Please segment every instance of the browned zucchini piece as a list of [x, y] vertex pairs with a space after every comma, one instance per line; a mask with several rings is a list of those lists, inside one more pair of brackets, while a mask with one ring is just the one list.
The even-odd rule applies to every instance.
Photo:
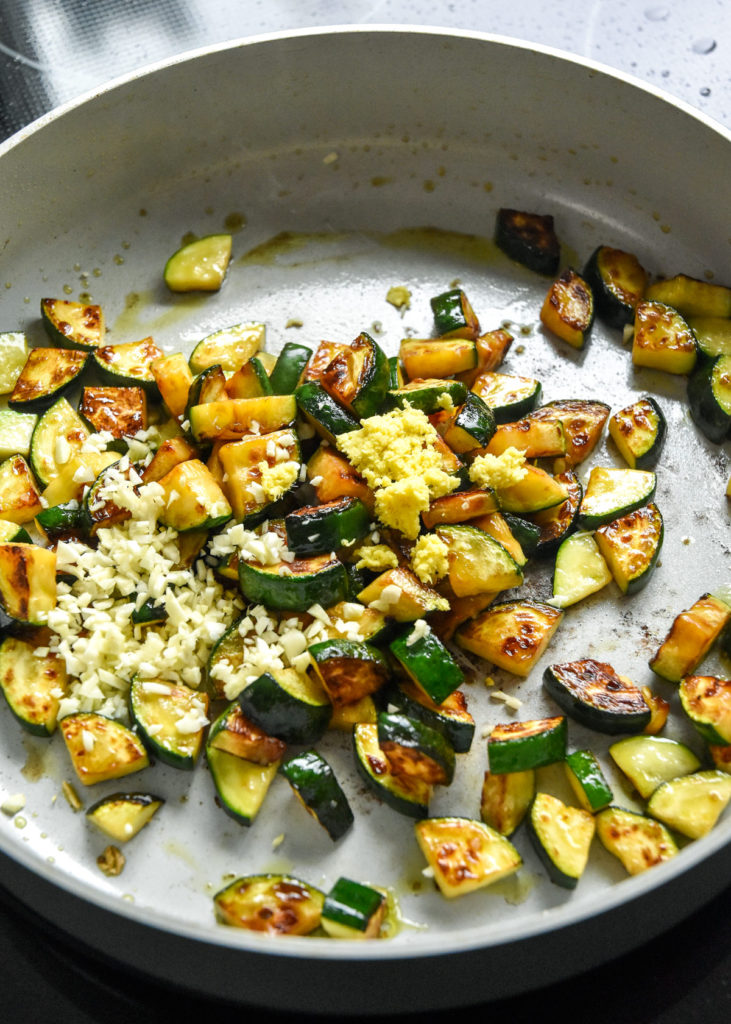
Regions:
[[102, 382], [111, 386], [134, 386], [141, 387], [151, 399], [159, 398], [159, 394], [155, 375], [152, 368], [152, 363], [164, 355], [155, 344], [152, 337], [148, 336], [140, 340], [116, 345], [107, 345], [95, 350], [92, 356], [93, 363]]
[[140, 832], [143, 827], [148, 824], [154, 815], [164, 803], [163, 798], [143, 793], [115, 793], [101, 799], [86, 811], [86, 818], [117, 842], [127, 842]]
[[489, 592], [463, 597], [457, 597], [448, 585], [440, 584], [439, 588], [449, 605], [448, 609], [436, 612], [431, 615], [429, 620], [432, 630], [442, 641], [451, 640], [459, 626], [476, 616], [492, 603], [500, 591]]
[[656, 400], [650, 396], [645, 396], [613, 414], [609, 421], [608, 430], [620, 453], [630, 467], [638, 469], [651, 469], [658, 461], [666, 435], [666, 422], [663, 412]]
[[453, 817], [433, 817], [417, 822], [415, 827], [418, 844], [434, 874], [434, 879], [444, 897], [453, 898], [475, 891], [515, 872], [522, 864], [521, 856], [509, 840], [483, 822], [467, 818]]
[[663, 539], [663, 519], [656, 505], [650, 504], [599, 527], [595, 533], [595, 540], [620, 590], [626, 594], [634, 594], [647, 584], [656, 565]]
[[254, 763], [268, 765], [280, 761], [286, 750], [286, 744], [281, 739], [271, 736], [266, 733], [245, 716], [238, 702], [234, 701], [221, 714], [211, 726], [207, 745]]
[[155, 453], [151, 461], [142, 472], [142, 478], [145, 483], [159, 480], [179, 464], [199, 456], [196, 448], [182, 436], [177, 436], [163, 441]]
[[689, 675], [680, 680], [679, 693], [682, 708], [699, 734], [711, 745], [731, 745], [731, 680], [710, 676]]
[[303, 374], [303, 381], [313, 380], [320, 381], [325, 370], [334, 358], [348, 346], [343, 343], [339, 343], [323, 340], [319, 344], [313, 355], [308, 362]]
[[695, 366], [697, 357], [697, 345], [693, 331], [677, 310], [660, 302], [642, 301], [636, 306], [632, 347], [632, 361], [637, 366], [648, 367], [679, 375], [689, 374]]
[[136, 387], [107, 387], [87, 386], [83, 388], [79, 409], [80, 415], [98, 432], [109, 432], [117, 439], [135, 434], [139, 431], [147, 429], [147, 402], [144, 389]]
[[474, 370], [478, 363], [476, 342], [471, 339], [455, 339], [405, 339], [401, 342], [399, 355], [408, 379], [444, 378]]
[[186, 411], [190, 389], [194, 378], [188, 362], [183, 353], [176, 353], [165, 355], [161, 354], [150, 363], [150, 369], [163, 401], [171, 416], [179, 420], [183, 419]]
[[527, 676], [545, 651], [561, 621], [563, 613], [550, 605], [534, 601], [526, 600], [505, 602], [494, 605], [460, 627], [455, 636], [456, 643], [464, 649], [505, 670], [522, 677]]
[[676, 309], [684, 316], [731, 318], [731, 288], [708, 281], [694, 278], [684, 274], [678, 274], [673, 277], [656, 281], [647, 288], [644, 298], [664, 303]]
[[66, 693], [67, 677], [64, 661], [57, 655], [50, 652], [42, 656], [36, 650], [35, 639], [6, 636], [0, 644], [0, 686], [11, 710], [24, 728], [35, 735], [48, 736], [55, 731], [60, 703], [59, 693]]
[[319, 503], [326, 503], [339, 498], [350, 497], [359, 498], [371, 512], [375, 506], [375, 495], [362, 476], [358, 474], [346, 457], [331, 447], [321, 447], [314, 452], [307, 465], [307, 477], [314, 489]]
[[553, 216], [521, 211], [509, 208], [500, 208], [497, 215], [495, 238], [496, 244], [506, 255], [534, 271], [546, 275], [555, 274], [558, 268], [560, 257], [560, 245], [554, 229]]
[[704, 594], [688, 609], [676, 616], [668, 633], [649, 663], [652, 670], [658, 675], [670, 681], [678, 682], [685, 676], [691, 674], [702, 661], [731, 619], [731, 607], [721, 600], [709, 594]]
[[455, 752], [446, 736], [423, 721], [401, 713], [380, 712], [377, 717], [378, 744], [388, 761], [392, 774], [409, 787], [422, 784], [429, 786], [450, 784], [454, 778]]
[[11, 408], [27, 411], [39, 411], [55, 402], [61, 395], [75, 385], [86, 366], [89, 356], [87, 352], [56, 348], [38, 348], [31, 349], [7, 402]]
[[231, 519], [232, 509], [224, 493], [204, 463], [196, 458], [178, 464], [158, 481], [165, 493], [165, 505], [160, 517], [160, 522], [178, 531], [212, 529]]
[[297, 413], [297, 407], [294, 395], [268, 395], [257, 398], [243, 399], [227, 399], [195, 405], [188, 410], [191, 434], [196, 442], [237, 440], [250, 433], [268, 433], [293, 424]]
[[591, 288], [583, 278], [572, 269], [565, 269], [549, 289], [540, 312], [540, 320], [552, 333], [576, 349], [583, 348], [594, 319], [594, 300]]
[[57, 473], [43, 491], [43, 499], [49, 508], [72, 501], [81, 501], [85, 491], [104, 469], [120, 459], [119, 452], [94, 450], [71, 455], [67, 462], [60, 466]]
[[595, 248], [584, 269], [584, 276], [594, 293], [597, 312], [601, 319], [610, 326], [620, 328], [632, 322], [636, 306], [644, 297], [649, 275], [633, 254], [604, 245]]
[[651, 712], [640, 689], [627, 678], [618, 674], [611, 665], [590, 658], [567, 663], [550, 665], [544, 672], [543, 682], [547, 691], [563, 711], [588, 728], [607, 734], [642, 732], [650, 722]]
[[91, 785], [114, 778], [119, 778], [148, 767], [149, 760], [145, 747], [135, 733], [121, 723], [94, 713], [81, 712], [63, 717], [60, 727], [73, 766], [80, 781], [85, 785]]
[[[285, 429], [265, 434], [244, 436], [241, 440], [225, 443], [217, 451], [223, 472], [222, 487], [231, 505], [236, 518], [243, 521], [264, 509], [280, 498], [298, 481], [300, 468], [298, 439], [294, 429]], [[266, 474], [277, 469], [270, 481]]]
[[[502, 364], [514, 340], [513, 336], [506, 329], [500, 328], [480, 335], [476, 340], [477, 363], [473, 368], [457, 374], [457, 378], [471, 388], [479, 375], [493, 371]], [[485, 398], [475, 387], [476, 393]]]
[[14, 455], [0, 463], [0, 518], [20, 525], [30, 522], [41, 510], [42, 506], [39, 493], [33, 475], [27, 462], [21, 455]]
[[379, 690], [389, 677], [389, 667], [384, 655], [375, 647], [363, 641], [328, 639], [311, 645], [308, 649], [312, 662], [314, 672], [334, 707], [339, 707], [352, 703]]
[[223, 924], [270, 935], [307, 935], [320, 925], [324, 894], [313, 887], [293, 877], [284, 875], [265, 874], [238, 878], [215, 895], [214, 902], [217, 917]]
[[523, 419], [499, 425], [490, 441], [485, 448], [470, 453], [470, 457], [487, 453], [498, 456], [511, 447], [523, 453], [527, 459], [558, 457], [566, 453], [567, 444], [563, 426], [561, 422], [533, 418], [529, 415]]
[[462, 491], [435, 499], [430, 503], [429, 509], [422, 513], [422, 521], [426, 529], [430, 529], [436, 526], [466, 522], [466, 521], [498, 511], [498, 504], [494, 491], [487, 489], [477, 489], [466, 491]]
[[555, 476], [566, 488], [568, 496], [566, 500], [557, 506], [533, 514], [529, 517], [540, 529], [540, 536], [534, 553], [539, 557], [553, 553], [574, 528], [583, 496], [583, 488], [575, 473], [571, 469]]
[[40, 305], [41, 317], [44, 326], [53, 343], [61, 346], [86, 350], [95, 349], [103, 345], [105, 329], [104, 315], [100, 306], [81, 302], [51, 298], [43, 298]]
[[516, 830], [523, 820], [534, 797], [536, 786], [534, 769], [498, 774], [485, 772], [481, 793], [480, 814], [482, 820], [502, 835], [509, 836]]
[[501, 544], [508, 552], [521, 569], [526, 565], [527, 558], [519, 542], [512, 532], [504, 516], [499, 511], [470, 520], [470, 524], [486, 532]]
[[588, 457], [600, 441], [606, 421], [610, 413], [610, 406], [602, 401], [577, 399], [561, 399], [535, 409], [530, 418], [562, 422], [566, 439], [566, 452], [562, 459], [563, 463], [562, 469], [572, 468]]
[[49, 549], [26, 543], [0, 543], [0, 596], [4, 610], [12, 618], [25, 623], [43, 625], [48, 612], [56, 606], [56, 554]]
[[333, 399], [341, 404], [355, 416], [365, 418], [373, 415], [381, 410], [390, 386], [390, 368], [384, 352], [366, 332], [362, 332], [353, 342], [340, 350], [326, 367], [320, 378], [323, 387]]
[[403, 568], [394, 568], [382, 573], [357, 595], [357, 599], [363, 604], [380, 611], [399, 622], [414, 621], [432, 612], [448, 610], [448, 602], [434, 590], [421, 583], [410, 570]]
[[679, 850], [669, 830], [662, 824], [643, 814], [617, 807], [612, 806], [599, 812], [595, 818], [598, 837], [606, 849], [618, 858], [630, 875], [638, 874], [673, 857]]
[[462, 289], [456, 287], [433, 297], [430, 301], [437, 335], [443, 338], [474, 338], [478, 335], [480, 328], [478, 319], [466, 294]]

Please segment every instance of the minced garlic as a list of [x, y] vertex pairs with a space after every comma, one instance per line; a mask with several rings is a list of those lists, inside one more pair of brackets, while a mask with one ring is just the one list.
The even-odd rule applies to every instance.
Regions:
[[525, 455], [514, 447], [507, 447], [504, 452], [497, 456], [486, 454], [476, 457], [470, 466], [469, 473], [470, 480], [481, 487], [498, 489], [508, 487], [519, 482], [523, 479], [527, 472], [525, 465]]
[[272, 465], [262, 461], [259, 465], [261, 476], [259, 482], [266, 500], [275, 501], [294, 485], [298, 478], [300, 468], [299, 463], [293, 460], [278, 462]]
[[418, 578], [425, 584], [432, 584], [446, 575], [449, 567], [448, 556], [448, 547], [437, 534], [423, 534], [417, 541], [411, 553], [411, 565]]
[[443, 470], [441, 453], [436, 446], [439, 436], [426, 415], [419, 410], [408, 407], [363, 419], [360, 429], [340, 435], [336, 444], [376, 494], [376, 514], [383, 524], [399, 530], [412, 540], [418, 537], [421, 525], [420, 514], [428, 508], [432, 499], [451, 493], [459, 484], [458, 479]]
[[391, 286], [387, 292], [386, 299], [390, 304], [399, 309], [408, 309], [410, 306], [411, 293], [409, 289], [404, 286]]
[[358, 558], [356, 565], [356, 569], [366, 568], [376, 571], [380, 571], [398, 567], [398, 558], [395, 552], [386, 545], [380, 544], [364, 545], [357, 549], [355, 553]]

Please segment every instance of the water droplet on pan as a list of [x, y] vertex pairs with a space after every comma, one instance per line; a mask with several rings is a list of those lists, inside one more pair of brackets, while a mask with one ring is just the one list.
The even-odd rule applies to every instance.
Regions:
[[670, 14], [670, 10], [666, 7], [660, 6], [647, 8], [644, 13], [646, 18], [651, 21], [655, 22], [667, 20]]
[[700, 95], [706, 97], [711, 95], [711, 89], [708, 87], [704, 87], [700, 89]]
[[717, 44], [715, 40], [709, 37], [705, 37], [695, 41], [691, 48], [694, 53], [701, 54], [707, 54], [712, 52], [716, 48]]

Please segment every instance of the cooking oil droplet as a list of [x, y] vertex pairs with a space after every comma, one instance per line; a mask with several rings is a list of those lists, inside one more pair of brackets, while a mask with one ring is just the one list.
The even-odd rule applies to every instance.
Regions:
[[670, 14], [670, 10], [666, 7], [659, 6], [646, 9], [644, 13], [646, 18], [651, 21], [656, 22], [667, 20]]
[[125, 263], [124, 257], [118, 254], [115, 254], [114, 259], [115, 264], [117, 265], [121, 265]]
[[712, 52], [716, 48], [717, 44], [713, 38], [707, 37], [699, 39], [693, 43], [691, 48], [694, 53], [701, 54], [707, 54]]
[[73, 291], [73, 289], [71, 285], [65, 284], [63, 287], [63, 291], [66, 295], [70, 295]]
[[26, 827], [28, 821], [24, 817], [16, 815], [13, 822], [17, 829], [22, 829]]
[[700, 89], [700, 95], [706, 97], [711, 95], [711, 89], [708, 87], [704, 87]]

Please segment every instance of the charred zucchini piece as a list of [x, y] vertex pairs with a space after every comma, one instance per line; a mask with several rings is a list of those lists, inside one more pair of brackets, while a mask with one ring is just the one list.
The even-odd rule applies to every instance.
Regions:
[[595, 819], [597, 834], [605, 849], [619, 859], [629, 875], [636, 875], [675, 856], [678, 852], [678, 848], [669, 830], [658, 821], [654, 820], [646, 815], [614, 806], [610, 806], [598, 813]]
[[676, 309], [657, 301], [643, 301], [636, 305], [632, 346], [632, 360], [635, 365], [661, 370], [668, 373], [683, 375], [689, 374], [696, 364], [697, 348], [693, 331], [680, 313]]
[[190, 430], [194, 440], [199, 443], [203, 442], [239, 440], [246, 434], [270, 433], [293, 424], [296, 417], [297, 407], [294, 395], [268, 395], [260, 398], [240, 399], [226, 399], [202, 404], [191, 407], [189, 413]]
[[681, 680], [679, 688], [680, 701], [683, 710], [699, 734], [711, 745], [731, 745], [731, 681], [712, 676], [687, 675]]
[[564, 399], [551, 402], [534, 410], [530, 419], [541, 419], [562, 422], [566, 441], [566, 452], [562, 460], [562, 469], [573, 468], [588, 457], [601, 439], [604, 427], [610, 413], [610, 406], [600, 401], [579, 399]]
[[339, 639], [330, 639], [313, 644], [308, 648], [315, 675], [334, 707], [340, 707], [354, 702], [377, 691], [388, 680], [389, 668], [384, 655], [374, 646], [362, 641]]
[[480, 821], [458, 817], [436, 817], [419, 821], [415, 827], [417, 842], [433, 873], [435, 882], [444, 897], [454, 898], [487, 886], [517, 871], [522, 866], [522, 858], [510, 840]]
[[257, 764], [267, 765], [280, 761], [286, 751], [286, 744], [281, 740], [266, 733], [245, 716], [238, 701], [234, 701], [218, 717], [211, 726], [207, 742], [209, 748], [215, 748]]
[[625, 325], [632, 323], [636, 306], [644, 297], [648, 280], [648, 274], [633, 254], [604, 245], [597, 247], [590, 257], [583, 271], [584, 277], [593, 291], [597, 313], [606, 324], [612, 327], [621, 328]]
[[554, 567], [552, 604], [559, 608], [566, 608], [597, 592], [611, 582], [612, 574], [602, 554], [592, 533], [583, 531], [569, 535], [559, 546]]
[[31, 439], [30, 448], [30, 463], [38, 483], [44, 488], [59, 475], [62, 466], [66, 465], [72, 456], [79, 453], [89, 434], [88, 428], [66, 398], [61, 397], [37, 420]]
[[167, 355], [161, 355], [150, 362], [150, 371], [160, 395], [171, 416], [181, 422], [185, 416], [188, 405], [188, 398], [194, 378], [187, 361], [181, 352]]
[[26, 543], [0, 543], [0, 597], [4, 610], [11, 618], [27, 624], [43, 625], [48, 614], [56, 605], [56, 554], [49, 549]]
[[477, 346], [475, 341], [471, 339], [451, 338], [453, 339], [404, 339], [400, 345], [399, 355], [406, 375], [409, 380], [447, 377], [473, 370], [477, 367], [478, 361]]
[[499, 455], [503, 453], [509, 448], [513, 448], [522, 453], [526, 459], [546, 458], [562, 456], [566, 453], [566, 440], [563, 426], [560, 421], [533, 419], [530, 415], [523, 419], [499, 425], [485, 449], [488, 454]]
[[437, 702], [428, 697], [421, 687], [408, 678], [401, 679], [387, 691], [386, 696], [389, 704], [408, 717], [422, 721], [427, 725], [444, 734], [456, 753], [466, 753], [471, 747], [475, 730], [475, 721], [468, 709], [464, 693], [460, 690], [454, 690], [443, 701]]
[[605, 777], [598, 760], [591, 750], [576, 750], [566, 756], [565, 765], [567, 777], [573, 791], [582, 808], [593, 814], [610, 805], [613, 797], [612, 791]]
[[649, 286], [646, 291], [646, 299], [664, 303], [676, 309], [684, 316], [715, 317], [731, 318], [731, 288], [679, 274], [671, 278], [658, 281]]
[[292, 394], [295, 390], [301, 379], [302, 374], [313, 353], [309, 347], [293, 342], [286, 342], [279, 355], [269, 378], [273, 394]]
[[280, 766], [279, 771], [287, 780], [298, 798], [307, 811], [325, 830], [333, 841], [337, 841], [347, 832], [354, 822], [354, 817], [347, 799], [329, 763], [313, 748], [290, 756]]
[[25, 413], [9, 409], [0, 409], [0, 461], [17, 454], [29, 457], [30, 448], [33, 431], [38, 421], [37, 415], [30, 413]]
[[578, 521], [581, 526], [592, 529], [619, 518], [651, 502], [654, 496], [656, 485], [656, 477], [653, 471], [605, 467], [594, 467], [591, 471], [578, 514]]
[[298, 481], [300, 468], [300, 448], [298, 438], [294, 430], [290, 428], [261, 435], [253, 434], [244, 437], [240, 440], [225, 443], [217, 450], [222, 470], [221, 486], [232, 507], [234, 516], [248, 526], [255, 526], [264, 519], [273, 518], [286, 503], [282, 501]]
[[366, 939], [378, 937], [385, 917], [387, 904], [385, 894], [376, 889], [341, 876], [326, 896], [322, 910], [321, 923], [328, 935], [334, 938], [351, 939]]
[[559, 338], [576, 349], [583, 348], [592, 325], [594, 317], [594, 299], [591, 287], [573, 268], [566, 268], [549, 289], [540, 312], [540, 318], [545, 327]]
[[465, 677], [454, 657], [427, 625], [423, 623], [421, 627], [417, 624], [406, 630], [390, 642], [389, 649], [401, 669], [410, 680], [432, 700], [439, 705], [452, 693], [464, 683]]
[[86, 366], [89, 358], [89, 353], [58, 348], [34, 348], [29, 353], [25, 364], [8, 399], [8, 405], [14, 410], [28, 412], [38, 412], [47, 408], [75, 386]]
[[213, 529], [229, 520], [232, 515], [232, 509], [225, 495], [203, 462], [197, 459], [192, 459], [177, 465], [158, 481], [164, 492], [166, 503], [158, 521], [178, 531]]
[[[526, 565], [527, 558], [521, 546], [508, 523], [506, 517], [497, 512], [485, 516], [481, 516], [471, 520], [470, 524], [483, 530], [504, 546], [521, 569]], [[517, 517], [511, 516], [513, 522], [517, 522]]]
[[299, 411], [321, 437], [333, 445], [340, 434], [360, 429], [360, 421], [343, 407], [327, 392], [319, 381], [309, 380], [299, 385], [294, 392]]
[[88, 386], [83, 388], [78, 414], [97, 432], [110, 432], [114, 438], [119, 439], [147, 429], [147, 402], [144, 390], [139, 387], [104, 387]]
[[677, 740], [651, 735], [638, 735], [624, 738], [612, 744], [609, 748], [609, 754], [622, 772], [632, 784], [642, 798], [647, 799], [661, 783], [697, 771], [701, 766], [699, 759], [691, 749]]
[[364, 480], [356, 471], [345, 456], [328, 446], [318, 448], [307, 463], [307, 476], [316, 493], [318, 502], [325, 503], [335, 499], [347, 497], [359, 498], [369, 510], [373, 510], [375, 503], [375, 496]]
[[147, 752], [140, 738], [130, 729], [121, 723], [94, 713], [82, 712], [65, 716], [59, 724], [72, 764], [80, 781], [86, 786], [111, 779], [120, 778], [145, 768], [150, 764]]
[[132, 681], [129, 698], [130, 714], [139, 736], [151, 754], [168, 765], [185, 770], [193, 770], [202, 746], [204, 729], [208, 722], [208, 696], [179, 683], [172, 683], [163, 679], [144, 679], [137, 677]]
[[501, 723], [493, 727], [487, 741], [489, 771], [493, 774], [501, 774], [526, 771], [565, 760], [567, 739], [567, 722], [564, 716], [555, 716], [543, 719], [520, 722]]
[[241, 368], [237, 370], [226, 380], [225, 389], [227, 398], [254, 398], [274, 394], [269, 375], [261, 359], [262, 352], [257, 356], [252, 356]]
[[165, 283], [172, 292], [208, 291], [218, 291], [223, 283], [230, 260], [232, 249], [232, 236], [228, 234], [212, 234], [190, 241], [177, 250], [166, 262], [163, 274]]
[[524, 819], [535, 795], [535, 770], [529, 769], [524, 771], [496, 774], [487, 771], [484, 776], [481, 793], [480, 814], [481, 820], [502, 835], [509, 836], [513, 834]]
[[704, 594], [688, 609], [676, 616], [668, 633], [649, 663], [651, 669], [658, 675], [672, 682], [679, 682], [685, 676], [690, 675], [703, 660], [715, 642], [731, 620], [731, 607], [721, 600], [709, 594]]
[[390, 386], [390, 370], [387, 357], [370, 335], [363, 331], [351, 344], [341, 349], [326, 367], [320, 378], [322, 385], [332, 398], [358, 418], [368, 418], [381, 410]]
[[100, 306], [96, 305], [52, 298], [42, 298], [40, 305], [41, 319], [44, 327], [54, 345], [89, 351], [100, 347], [104, 344], [105, 325], [103, 312]]
[[523, 573], [515, 560], [501, 544], [483, 531], [467, 524], [457, 524], [437, 527], [436, 533], [449, 549], [449, 582], [456, 596], [468, 596], [489, 591], [498, 591], [522, 585]]
[[247, 827], [251, 825], [260, 810], [270, 786], [276, 776], [279, 764], [277, 761], [267, 765], [251, 762], [222, 750], [206, 745], [206, 757], [220, 805], [226, 814], [239, 824]]
[[731, 430], [731, 355], [722, 355], [715, 358], [712, 363], [695, 368], [688, 381], [688, 403], [691, 415], [695, 423], [707, 439], [719, 445], [728, 437]]
[[658, 460], [663, 446], [667, 430], [665, 417], [658, 403], [651, 396], [644, 396], [629, 406], [617, 412], [610, 418], [608, 427], [609, 433], [623, 458], [631, 468], [644, 470], [653, 468]]
[[651, 712], [640, 689], [625, 677], [618, 674], [611, 665], [590, 658], [571, 662], [547, 666], [543, 676], [543, 683], [546, 690], [564, 712], [583, 725], [598, 732], [609, 734], [642, 732], [650, 720]]
[[330, 553], [292, 561], [266, 564], [239, 559], [239, 585], [242, 593], [252, 604], [262, 604], [270, 608], [298, 611], [305, 611], [316, 603], [326, 608], [347, 598], [348, 588], [347, 574], [342, 563]]
[[11, 711], [25, 729], [35, 735], [50, 736], [56, 728], [59, 706], [59, 693], [66, 693], [67, 677], [63, 660], [55, 654], [47, 653], [41, 657], [34, 644], [18, 637], [6, 636], [0, 643], [0, 686]]
[[529, 834], [534, 847], [550, 878], [556, 885], [571, 889], [575, 888], [587, 865], [590, 848], [595, 832], [594, 816], [589, 811], [565, 804], [559, 799], [545, 792], [538, 792], [533, 800], [527, 820]]
[[355, 762], [357, 770], [370, 789], [386, 804], [394, 810], [409, 817], [421, 818], [428, 813], [428, 806], [433, 788], [425, 781], [417, 777], [397, 777], [391, 770], [389, 762], [379, 745], [377, 725], [369, 723], [357, 723], [353, 728], [353, 741]]
[[560, 257], [560, 245], [554, 229], [554, 223], [552, 215], [544, 215], [507, 208], [501, 208], [497, 213], [495, 240], [497, 245], [507, 256], [534, 271], [546, 275], [555, 274], [558, 268]]
[[417, 378], [396, 388], [390, 389], [389, 394], [392, 401], [398, 408], [404, 408], [408, 405], [422, 411], [428, 415], [460, 405], [464, 402], [467, 396], [467, 388], [465, 384], [455, 379], [439, 379], [433, 378], [425, 379]]
[[495, 604], [459, 628], [455, 636], [456, 643], [464, 649], [507, 671], [522, 677], [527, 677], [548, 646], [563, 617], [561, 611], [547, 604], [530, 600], [522, 600]]
[[364, 504], [357, 498], [342, 498], [315, 506], [306, 506], [296, 510], [284, 517], [288, 546], [299, 555], [314, 555], [334, 551], [344, 545], [350, 545], [368, 534], [370, 523], [370, 513]]
[[109, 386], [142, 388], [150, 399], [158, 398], [159, 392], [157, 376], [152, 365], [161, 359], [170, 360], [177, 360], [178, 356], [163, 356], [162, 352], [154, 343], [153, 338], [149, 336], [140, 340], [116, 345], [107, 345], [95, 350], [92, 356], [93, 365], [101, 381]]
[[217, 917], [220, 922], [227, 925], [272, 935], [307, 935], [320, 925], [324, 894], [316, 888], [293, 877], [279, 874], [263, 874], [238, 878], [215, 895], [214, 902]]
[[682, 776], [663, 783], [652, 793], [647, 806], [648, 814], [690, 839], [698, 839], [710, 832], [731, 800], [731, 776], [720, 770], [705, 770]]
[[185, 411], [185, 418], [189, 419], [190, 410], [196, 405], [205, 404], [209, 402], [225, 400], [231, 397], [227, 389], [227, 383], [226, 376], [221, 366], [217, 364], [204, 369], [194, 377], [190, 386]]
[[458, 379], [465, 383], [468, 387], [472, 387], [477, 377], [482, 374], [496, 370], [503, 362], [513, 342], [513, 336], [506, 330], [502, 328], [481, 334], [476, 340], [476, 362], [475, 366], [458, 374]]
[[489, 489], [462, 491], [435, 499], [431, 502], [428, 510], [422, 513], [422, 521], [426, 529], [431, 529], [436, 526], [455, 524], [464, 522], [497, 512], [498, 504], [495, 492]]
[[[88, 521], [85, 508], [77, 502], [68, 503], [41, 509], [35, 520], [36, 524], [48, 540], [67, 539], [71, 536], [82, 537], [88, 529]], [[27, 536], [28, 543], [32, 539]]]
[[492, 410], [496, 424], [512, 423], [524, 417], [535, 408], [540, 398], [542, 389], [541, 383], [537, 379], [521, 376], [504, 374], [484, 370], [472, 383], [471, 388]]
[[348, 346], [344, 343], [339, 343], [323, 340], [319, 344], [304, 370], [303, 375], [303, 383], [309, 381], [321, 381], [322, 375], [335, 356]]
[[434, 318], [436, 333], [439, 337], [467, 338], [474, 339], [479, 333], [479, 321], [464, 291], [459, 288], [454, 288], [431, 298], [430, 303]]
[[145, 793], [124, 793], [118, 792], [107, 796], [98, 801], [86, 811], [86, 818], [112, 839], [121, 843], [127, 842], [140, 832], [151, 820], [155, 814], [164, 804], [164, 798]]
[[597, 528], [594, 536], [598, 547], [621, 591], [626, 594], [634, 594], [647, 584], [655, 568], [662, 545], [664, 532], [662, 515], [653, 503]]
[[410, 780], [419, 779], [430, 785], [448, 785], [453, 781], [455, 766], [455, 752], [445, 735], [422, 721], [399, 713], [379, 712], [377, 719], [378, 744], [388, 760], [391, 770], [398, 778]]
[[144, 469], [141, 475], [144, 482], [158, 481], [178, 465], [197, 457], [198, 453], [197, 449], [181, 435], [177, 437], [169, 438], [161, 443], [150, 462]]
[[293, 669], [282, 669], [275, 672], [265, 672], [245, 687], [238, 696], [239, 704], [245, 716], [267, 733], [288, 743], [309, 744], [316, 742], [324, 733], [328, 726], [332, 713], [332, 704], [318, 679], [299, 673]]
[[579, 509], [583, 495], [583, 488], [576, 474], [571, 470], [567, 470], [561, 474], [557, 474], [556, 479], [565, 486], [568, 496], [565, 501], [554, 507], [531, 515], [531, 521], [538, 527], [539, 533], [534, 552], [538, 557], [552, 555], [575, 528]]
[[449, 603], [434, 590], [422, 584], [412, 572], [403, 568], [395, 568], [382, 573], [357, 595], [358, 602], [383, 613], [398, 622], [411, 622], [435, 611], [445, 611]]
[[251, 358], [264, 348], [266, 333], [264, 324], [256, 322], [246, 322], [217, 330], [200, 341], [194, 348], [189, 361], [191, 371], [194, 375], [213, 365], [220, 365], [225, 372], [236, 372]]
[[453, 415], [443, 436], [445, 441], [453, 451], [459, 454], [485, 448], [495, 433], [496, 425], [492, 410], [475, 392], [469, 391], [464, 402]]

